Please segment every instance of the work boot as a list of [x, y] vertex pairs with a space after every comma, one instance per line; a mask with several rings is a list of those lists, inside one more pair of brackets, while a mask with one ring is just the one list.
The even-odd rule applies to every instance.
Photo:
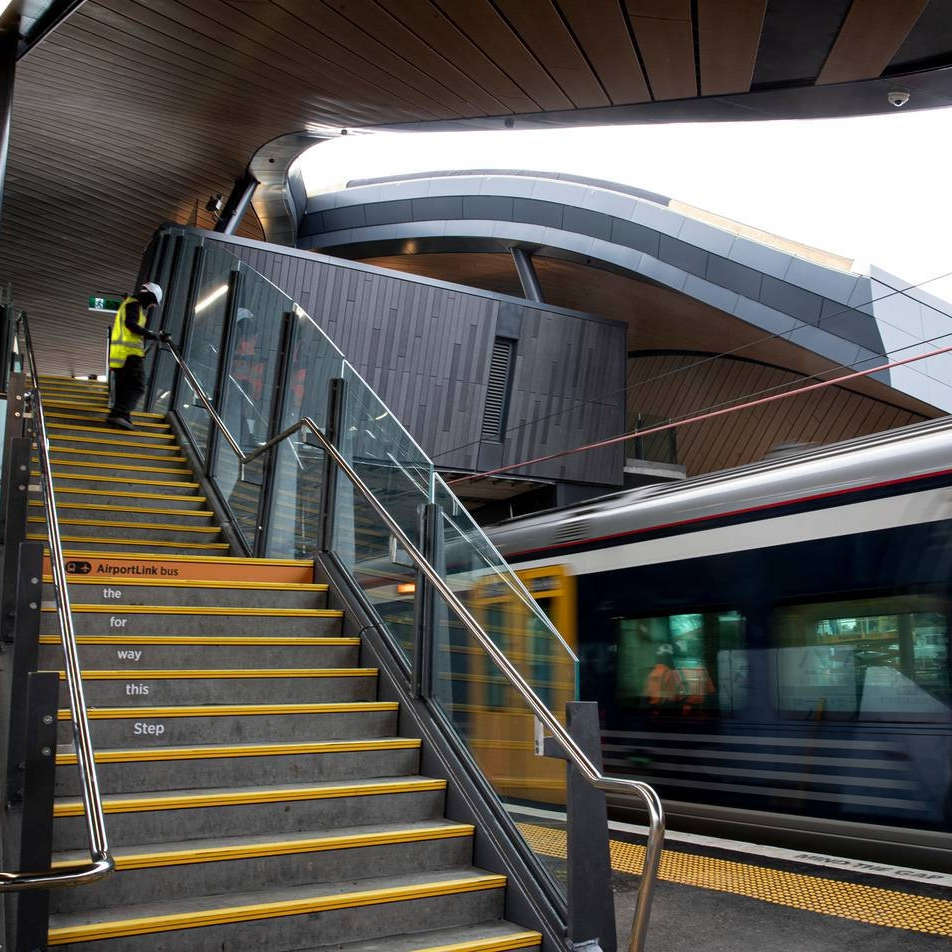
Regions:
[[128, 416], [117, 416], [111, 420], [113, 426], [121, 429], [130, 431], [134, 429], [134, 425]]

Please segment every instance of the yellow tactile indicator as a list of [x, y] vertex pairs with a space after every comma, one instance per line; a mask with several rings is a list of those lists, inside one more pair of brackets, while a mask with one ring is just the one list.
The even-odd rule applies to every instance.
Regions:
[[[662, 855], [659, 873], [659, 880], [744, 896], [765, 902], [880, 926], [952, 937], [952, 901], [861, 884], [802, 874], [718, 858], [665, 850]], [[520, 828], [533, 850], [546, 855], [564, 858], [566, 854], [566, 836], [564, 831], [520, 823]], [[611, 839], [610, 852], [613, 870], [638, 875], [642, 872], [644, 846]]]

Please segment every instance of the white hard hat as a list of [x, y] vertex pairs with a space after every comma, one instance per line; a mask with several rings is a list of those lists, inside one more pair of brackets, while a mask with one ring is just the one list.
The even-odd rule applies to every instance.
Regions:
[[245, 307], [238, 307], [236, 314], [237, 321], [241, 321], [253, 319], [254, 316], [251, 310]]
[[162, 288], [157, 284], [153, 282], [146, 282], [140, 290], [151, 293], [155, 298], [157, 304], [161, 304], [163, 296]]

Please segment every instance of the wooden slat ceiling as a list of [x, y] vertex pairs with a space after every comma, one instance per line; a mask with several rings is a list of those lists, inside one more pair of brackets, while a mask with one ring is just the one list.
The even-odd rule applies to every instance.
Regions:
[[[89, 293], [128, 290], [151, 232], [163, 220], [189, 221], [212, 224], [202, 207], [211, 194], [227, 191], [262, 144], [289, 133], [466, 120], [519, 116], [520, 125], [583, 121], [585, 108], [599, 109], [598, 121], [653, 121], [673, 101], [696, 101], [709, 119], [724, 95], [757, 96], [765, 89], [877, 77], [904, 69], [896, 51], [936, 67], [949, 62], [948, 37], [935, 31], [936, 9], [949, 0], [797, 0], [800, 18], [788, 11], [791, 0], [283, 0], [89, 0], [19, 61], [12, 138], [0, 235], [0, 280], [12, 282], [18, 302], [31, 312], [44, 367], [51, 372], [96, 372], [102, 364], [102, 338], [83, 306]], [[249, 215], [242, 233], [261, 237], [260, 225]], [[781, 104], [777, 115], [801, 113], [802, 105]]]

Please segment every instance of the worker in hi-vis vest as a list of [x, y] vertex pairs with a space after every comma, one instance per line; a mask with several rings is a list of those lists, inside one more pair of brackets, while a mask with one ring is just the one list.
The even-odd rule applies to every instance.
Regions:
[[166, 333], [154, 333], [147, 328], [150, 311], [161, 302], [163, 294], [161, 287], [157, 284], [150, 282], [145, 284], [134, 294], [124, 298], [115, 316], [110, 339], [110, 367], [114, 375], [114, 402], [106, 421], [109, 425], [128, 430], [134, 429], [131, 414], [145, 391], [144, 361], [146, 340], [170, 340]]

